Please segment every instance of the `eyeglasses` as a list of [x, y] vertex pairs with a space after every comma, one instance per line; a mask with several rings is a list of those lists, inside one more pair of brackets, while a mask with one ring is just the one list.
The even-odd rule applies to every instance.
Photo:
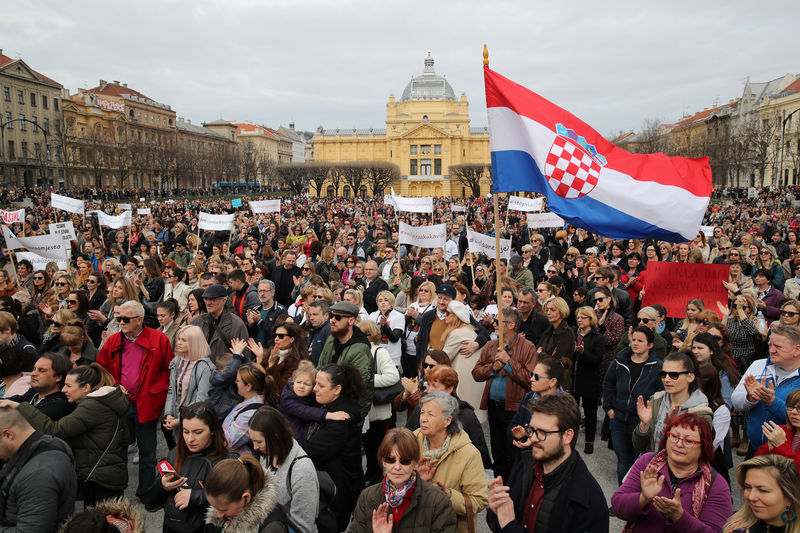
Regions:
[[697, 319], [696, 321], [698, 325], [702, 325], [704, 326], [709, 324], [710, 323], [708, 320], [702, 319]]
[[557, 274], [557, 271], [553, 270], [548, 270], [547, 273], [550, 274]]
[[98, 282], [95, 280], [91, 279], [87, 279], [86, 282], [88, 284], [95, 284]]
[[538, 288], [537, 287], [536, 292], [547, 292], [547, 289], [543, 288]]
[[142, 317], [131, 317], [119, 316], [114, 319], [119, 323], [128, 324], [130, 321]]
[[671, 432], [667, 432], [667, 435], [674, 444], [681, 443], [687, 448], [691, 448], [701, 444], [701, 441], [687, 438], [679, 436]]
[[347, 259], [346, 264], [354, 264], [354, 261], [350, 260], [348, 260]]
[[311, 268], [307, 267], [303, 267], [302, 270], [303, 271], [311, 271]]
[[64, 326], [64, 324], [59, 322], [53, 321], [51, 322], [52, 326], [59, 328]]
[[729, 246], [727, 247], [720, 247], [719, 249], [722, 251], [730, 250], [732, 248]]
[[759, 252], [759, 255], [771, 255], [769, 251], [767, 250], [763, 250]]
[[662, 380], [668, 377], [672, 380], [678, 380], [681, 375], [691, 373], [688, 371], [664, 371], [660, 371], [660, 376]]
[[791, 311], [784, 310], [780, 310], [780, 315], [784, 316], [793, 317], [800, 315], [800, 313]]
[[44, 277], [42, 276], [34, 276], [33, 279], [36, 280], [44, 280]]
[[412, 464], [412, 459], [406, 458], [402, 458], [398, 459], [392, 456], [385, 456], [382, 460], [385, 464], [390, 465], [395, 464], [398, 460], [400, 464], [404, 466], [408, 466]]
[[534, 438], [538, 441], [545, 441], [549, 434], [564, 433], [562, 430], [544, 430], [536, 428], [529, 426], [525, 426], [525, 431], [528, 436]]
[[551, 379], [551, 378], [544, 376], [538, 374], [534, 372], [532, 372], [531, 375], [534, 380], [538, 382], [538, 381], [547, 380]]
[[597, 297], [594, 299], [598, 302], [601, 302], [606, 300], [610, 298], [607, 297]]
[[800, 413], [800, 405], [796, 405], [792, 406], [788, 405], [786, 407], [787, 413], [790, 412], [795, 412]]
[[275, 333], [274, 336], [274, 338], [281, 339], [281, 340], [285, 338], [291, 336], [285, 333]]
[[436, 364], [431, 364], [424, 362], [422, 364], [422, 368], [425, 369], [430, 369], [436, 366]]

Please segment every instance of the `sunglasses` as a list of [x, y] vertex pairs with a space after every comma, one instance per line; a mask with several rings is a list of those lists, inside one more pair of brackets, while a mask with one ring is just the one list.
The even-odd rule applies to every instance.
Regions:
[[79, 302], [76, 300], [69, 300], [68, 298], [67, 303], [69, 305], [77, 305]]
[[701, 319], [697, 319], [697, 324], [700, 325], [704, 325], [704, 326], [709, 324], [710, 322], [707, 320]]
[[534, 372], [532, 372], [531, 375], [534, 380], [538, 382], [539, 381], [551, 379], [551, 378], [544, 376], [538, 374]]
[[119, 323], [128, 324], [130, 321], [142, 317], [129, 317], [119, 316], [114, 319]]
[[200, 404], [196, 406], [181, 406], [180, 411], [181, 418], [187, 418], [193, 415], [200, 415], [206, 412], [206, 408]]
[[58, 287], [66, 286], [69, 284], [65, 282], [57, 282], [53, 284], [56, 286], [60, 286]]
[[639, 318], [638, 321], [640, 323], [648, 323], [654, 320], [655, 319], [643, 318]]
[[784, 316], [793, 317], [800, 315], [800, 313], [791, 311], [781, 310], [780, 313], [780, 315]]
[[668, 377], [672, 380], [677, 380], [681, 375], [691, 373], [688, 371], [664, 371], [660, 371], [660, 376], [662, 380]]
[[86, 282], [88, 284], [95, 284], [98, 282], [95, 280], [91, 279], [87, 279]]
[[34, 276], [33, 279], [36, 280], [44, 280], [44, 277], [40, 276]]
[[64, 326], [64, 324], [59, 322], [53, 321], [51, 323], [54, 327], [58, 327], [59, 328]]
[[404, 466], [408, 466], [412, 464], [412, 459], [406, 458], [402, 458], [398, 459], [392, 456], [387, 456], [382, 459], [383, 462], [388, 465], [394, 465], [398, 460], [400, 464]]
[[431, 364], [424, 362], [422, 364], [422, 368], [428, 370], [426, 369], [430, 369], [436, 366], [436, 364]]
[[330, 316], [331, 320], [335, 320], [337, 321], [346, 319], [351, 317], [343, 315], [335, 314], [330, 314]]
[[284, 333], [275, 333], [274, 336], [274, 338], [281, 339], [281, 340], [287, 337], [289, 337], [289, 335]]

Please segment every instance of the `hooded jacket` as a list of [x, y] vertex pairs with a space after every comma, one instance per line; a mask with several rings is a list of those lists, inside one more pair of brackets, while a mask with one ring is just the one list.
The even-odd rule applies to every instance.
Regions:
[[0, 472], [0, 531], [20, 532], [24, 531], [47, 532], [54, 531], [58, 524], [74, 513], [74, 496], [77, 486], [73, 455], [68, 445], [60, 439], [35, 431], [21, 446]]
[[[637, 451], [641, 453], [657, 451], [657, 446], [663, 433], [664, 420], [658, 420], [662, 411], [669, 415], [672, 408], [669, 402], [669, 397], [665, 391], [658, 391], [649, 400], [653, 414], [653, 418], [646, 432], [641, 432], [638, 423], [632, 434], [632, 442]], [[691, 393], [690, 397], [680, 406], [678, 414], [692, 413], [704, 418], [709, 424], [713, 429], [713, 413], [708, 404], [708, 398], [698, 389]], [[657, 425], [662, 426], [657, 439], [655, 432]]]
[[373, 391], [373, 360], [369, 341], [364, 333], [358, 327], [353, 327], [351, 338], [343, 344], [332, 334], [328, 337], [322, 350], [317, 368], [320, 369], [331, 363], [339, 364], [350, 363], [358, 369], [361, 375], [365, 388], [359, 400], [360, 413], [361, 421], [367, 416], [372, 405]]
[[614, 410], [614, 419], [629, 425], [638, 423], [636, 404], [638, 396], [648, 398], [658, 391], [664, 389], [659, 373], [662, 367], [662, 363], [656, 355], [655, 351], [651, 349], [647, 360], [646, 360], [639, 378], [635, 383], [631, 383], [630, 367], [632, 350], [628, 346], [610, 364], [604, 379], [603, 392], [603, 411]]
[[209, 506], [205, 516], [206, 527], [204, 531], [208, 533], [215, 533], [224, 531], [226, 533], [282, 533], [287, 531], [286, 519], [278, 503], [278, 491], [273, 476], [267, 471], [265, 486], [241, 512], [228, 520], [219, 517], [213, 506]]
[[122, 490], [127, 487], [128, 471], [123, 458], [127, 452], [128, 436], [126, 425], [122, 419], [128, 408], [128, 401], [119, 387], [103, 386], [79, 401], [74, 411], [55, 422], [29, 404], [19, 404], [18, 410], [34, 428], [65, 440], [73, 450], [75, 457], [75, 468], [81, 480], [91, 482], [110, 490]]

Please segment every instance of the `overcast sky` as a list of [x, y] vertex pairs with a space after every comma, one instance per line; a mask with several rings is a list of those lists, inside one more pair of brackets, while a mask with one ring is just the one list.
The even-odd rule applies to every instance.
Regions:
[[132, 2], [0, 0], [0, 47], [5, 55], [22, 58], [33, 68], [62, 83], [70, 92], [98, 85], [98, 79], [119, 80], [196, 123], [218, 119], [249, 120], [274, 127], [294, 121], [298, 129], [384, 127], [386, 102], [390, 93], [399, 97], [411, 76], [421, 74], [428, 49], [434, 57], [436, 72], [445, 75], [457, 93], [466, 92], [470, 103], [472, 126], [487, 125], [482, 70], [482, 45], [489, 45], [491, 68], [574, 113], [603, 134], [639, 128], [646, 118], [673, 122], [688, 114], [741, 95], [746, 76], [761, 82], [799, 71], [800, 6], [797, 0], [775, 0], [762, 4], [750, 1], [589, 2], [584, 0], [556, 2], [451, 1], [219, 0], [140, 0]]

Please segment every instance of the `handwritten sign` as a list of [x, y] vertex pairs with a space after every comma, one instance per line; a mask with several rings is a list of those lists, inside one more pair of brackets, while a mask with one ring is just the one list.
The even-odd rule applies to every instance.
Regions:
[[76, 234], [74, 228], [73, 222], [69, 221], [70, 222], [53, 223], [49, 225], [49, 230], [50, 234], [56, 235], [60, 235], [62, 239], [66, 242], [69, 248], [69, 241], [73, 240], [77, 240]]
[[554, 213], [550, 212], [544, 213], [529, 213], [527, 216], [527, 224], [529, 228], [543, 228], [556, 227], [560, 228], [565, 225], [565, 221], [560, 217]]
[[273, 200], [248, 201], [251, 211], [255, 214], [274, 212], [280, 212], [281, 206], [281, 199], [277, 199]]
[[[489, 236], [469, 230], [467, 230], [467, 236], [470, 253], [483, 253], [492, 258], [497, 257], [495, 237]], [[511, 239], [500, 239], [500, 258], [510, 259], [511, 243]]]
[[399, 242], [402, 244], [409, 244], [425, 248], [444, 248], [447, 234], [446, 224], [441, 224], [429, 226], [412, 226], [400, 221], [399, 232]]
[[3, 223], [7, 224], [20, 223], [24, 222], [25, 218], [25, 209], [20, 209], [15, 211], [10, 211], [0, 210], [0, 216], [2, 217]]
[[667, 316], [677, 318], [685, 316], [685, 310], [687, 302], [695, 297], [703, 301], [706, 308], [717, 312], [717, 302], [727, 305], [728, 295], [727, 291], [723, 286], [721, 281], [728, 281], [729, 269], [728, 265], [662, 262], [650, 260], [647, 264], [642, 307], [654, 304], [661, 304], [667, 309]]

